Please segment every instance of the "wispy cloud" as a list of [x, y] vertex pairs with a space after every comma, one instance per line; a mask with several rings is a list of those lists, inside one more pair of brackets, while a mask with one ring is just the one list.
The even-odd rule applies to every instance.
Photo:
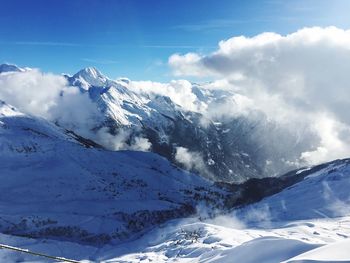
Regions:
[[[20, 41], [8, 42], [0, 41], [0, 45], [12, 45], [35, 46], [41, 46], [64, 47], [80, 47], [103, 48], [122, 48], [135, 49], [139, 48], [162, 49], [201, 49], [214, 48], [216, 47], [206, 46], [184, 45], [158, 45], [154, 44], [144, 45], [128, 45], [106, 44], [92, 44], [78, 43], [62, 42], [40, 41]], [[109, 61], [90, 59], [86, 59], [82, 59], [90, 62], [94, 62], [104, 64], [116, 63], [116, 61]]]
[[157, 60], [152, 61], [145, 70], [146, 72], [150, 72], [156, 68], [168, 66], [166, 65], [168, 64], [160, 59], [155, 59]]
[[81, 60], [86, 62], [100, 64], [106, 65], [109, 64], [116, 64], [120, 62], [115, 60], [101, 59], [96, 59], [86, 58], [82, 58]]
[[172, 29], [192, 32], [193, 31], [207, 31], [218, 30], [237, 27], [242, 25], [243, 24], [248, 24], [265, 23], [279, 21], [287, 21], [298, 20], [298, 16], [270, 16], [272, 17], [266, 16], [268, 17], [263, 17], [252, 19], [243, 20], [227, 19], [216, 19], [205, 21], [195, 24], [185, 24], [173, 26]]
[[148, 48], [163, 49], [195, 49], [212, 48], [216, 48], [216, 46], [204, 46], [186, 45], [143, 45], [138, 47]]
[[178, 29], [188, 31], [193, 31], [212, 30], [224, 28], [231, 27], [241, 24], [251, 22], [251, 21], [246, 20], [242, 20], [222, 19], [213, 19], [215, 20], [202, 21], [201, 23], [195, 24], [189, 24], [177, 25], [172, 28], [174, 29]]
[[[10, 43], [8, 42], [4, 44], [24, 45], [29, 46], [31, 45], [34, 46], [54, 46], [71, 47], [78, 47], [82, 46], [82, 44], [76, 43], [58, 42], [49, 42], [31, 41], [15, 41], [17, 42], [12, 42]], [[5, 42], [1, 42], [3, 43]]]

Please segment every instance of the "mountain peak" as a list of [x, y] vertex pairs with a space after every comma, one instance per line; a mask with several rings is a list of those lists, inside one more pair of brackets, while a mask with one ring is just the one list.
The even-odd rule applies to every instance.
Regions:
[[99, 76], [103, 76], [103, 75], [99, 70], [94, 67], [87, 67], [82, 69], [75, 75], [86, 75], [91, 76], [97, 78]]
[[106, 79], [107, 77], [102, 74], [97, 68], [93, 67], [86, 67], [77, 72], [73, 77], [79, 77], [95, 79], [102, 78]]
[[4, 64], [0, 64], [0, 73], [9, 72], [21, 72], [25, 71], [24, 69], [20, 68], [17, 66], [13, 64], [9, 64], [5, 63]]
[[82, 88], [86, 89], [87, 90], [91, 87], [93, 86], [98, 87], [103, 87], [107, 86], [110, 80], [97, 69], [94, 67], [86, 67], [75, 74], [72, 78], [74, 82], [78, 82]]

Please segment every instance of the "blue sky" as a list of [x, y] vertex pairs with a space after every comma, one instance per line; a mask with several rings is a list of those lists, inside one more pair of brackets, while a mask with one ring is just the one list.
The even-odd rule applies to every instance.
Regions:
[[285, 34], [293, 32], [300, 28], [308, 26], [337, 26], [344, 29], [350, 28], [350, 0], [292, 0], [288, 1], [276, 0], [160, 0], [33, 0], [0, 0], [0, 62], [16, 63], [20, 66], [38, 67], [45, 71], [57, 73], [74, 73], [85, 66], [95, 66], [112, 78], [123, 76], [136, 80], [166, 81], [173, 78], [167, 65], [167, 60], [170, 54], [192, 52], [207, 53], [215, 49], [219, 41], [233, 36], [242, 35], [250, 36], [269, 31]]

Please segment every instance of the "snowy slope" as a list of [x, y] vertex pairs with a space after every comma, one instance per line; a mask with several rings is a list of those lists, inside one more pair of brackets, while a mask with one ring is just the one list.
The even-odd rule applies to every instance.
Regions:
[[[137, 241], [140, 246], [136, 249], [127, 251], [123, 256], [113, 259], [128, 262], [139, 262], [140, 257], [146, 261], [169, 262], [237, 262], [241, 263], [268, 262], [350, 262], [350, 254], [348, 249], [350, 233], [350, 211], [348, 210], [350, 199], [348, 190], [350, 186], [350, 160], [338, 160], [319, 167], [300, 182], [277, 194], [252, 205], [246, 206], [234, 211], [229, 214], [200, 222], [194, 219], [171, 222], [149, 234], [143, 239]], [[303, 173], [313, 169], [305, 169], [296, 172]]]
[[[281, 262], [350, 262], [349, 244], [350, 228], [349, 194], [348, 190], [350, 186], [349, 160], [339, 160], [316, 167], [300, 170], [292, 173], [303, 175], [304, 179], [292, 186], [272, 196], [266, 198], [257, 203], [236, 209], [227, 214], [211, 218], [204, 219], [207, 211], [203, 208], [198, 210], [201, 216], [184, 219], [177, 219], [160, 224], [138, 239], [116, 245], [109, 244], [98, 248], [86, 245], [60, 241], [22, 238], [5, 235], [0, 235], [0, 241], [13, 245], [39, 252], [44, 252], [57, 256], [62, 256], [86, 262], [228, 262], [232, 263]], [[20, 261], [29, 262], [44, 262], [32, 256], [22, 255], [3, 250], [0, 253], [0, 260], [11, 262]], [[342, 204], [341, 209], [332, 210], [335, 204]]]
[[[252, 212], [262, 214], [266, 216], [267, 221], [303, 220], [307, 219], [324, 218], [330, 218], [339, 217], [350, 214], [350, 193], [348, 190], [350, 186], [350, 159], [334, 161], [323, 165], [317, 171], [306, 176], [304, 180], [291, 186], [279, 193], [264, 199], [260, 202], [244, 208], [240, 210], [235, 211], [235, 215], [242, 220], [251, 222], [252, 224], [257, 223], [262, 223], [262, 218], [255, 218], [251, 216]], [[308, 170], [300, 170], [299, 173], [306, 172]]]
[[311, 262], [309, 261], [316, 262], [349, 262], [350, 260], [350, 254], [349, 250], [350, 244], [350, 240], [347, 239], [342, 241], [326, 245], [319, 248], [308, 251], [302, 254], [288, 260], [288, 262]]
[[[118, 245], [106, 245], [102, 247], [97, 247], [69, 242], [46, 239], [31, 239], [0, 234], [0, 242], [37, 252], [79, 260], [83, 262], [197, 262], [211, 262], [254, 263], [267, 262], [271, 263], [284, 262], [317, 262], [350, 262], [350, 254], [348, 249], [350, 232], [350, 217], [302, 221], [294, 221], [294, 225], [275, 225], [269, 228], [249, 228], [228, 219], [208, 222], [199, 222], [195, 219], [177, 220], [161, 225], [137, 240]], [[0, 253], [0, 260], [6, 262], [51, 262], [34, 256], [16, 253], [2, 249]]]
[[152, 226], [170, 219], [193, 214], [198, 203], [204, 201], [210, 206], [221, 207], [226, 193], [200, 177], [177, 168], [164, 159], [155, 154], [143, 152], [113, 152], [102, 149], [92, 142], [43, 120], [25, 115], [1, 101], [0, 106], [0, 175], [1, 179], [0, 190], [0, 229], [2, 233], [24, 236], [41, 237], [95, 244], [103, 244], [107, 242], [124, 240]]

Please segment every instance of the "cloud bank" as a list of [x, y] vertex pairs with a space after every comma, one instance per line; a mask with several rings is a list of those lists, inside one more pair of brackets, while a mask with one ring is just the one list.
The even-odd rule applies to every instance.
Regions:
[[220, 87], [238, 93], [253, 101], [253, 107], [264, 112], [267, 117], [297, 130], [301, 127], [312, 130], [319, 142], [312, 150], [303, 152], [299, 158], [311, 164], [350, 156], [350, 115], [348, 111], [350, 104], [350, 31], [332, 27], [322, 28], [316, 27], [302, 29], [294, 33], [284, 36], [274, 33], [263, 33], [253, 37], [234, 37], [220, 42], [217, 50], [210, 54], [189, 53], [185, 54], [175, 54], [170, 57], [168, 62], [176, 76], [191, 76], [209, 78], [213, 78]]

